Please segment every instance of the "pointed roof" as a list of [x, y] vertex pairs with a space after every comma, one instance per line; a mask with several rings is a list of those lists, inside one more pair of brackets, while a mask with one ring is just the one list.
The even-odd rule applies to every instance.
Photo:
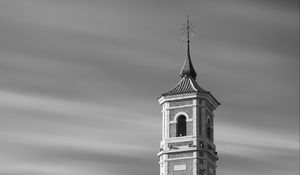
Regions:
[[186, 93], [203, 92], [209, 93], [209, 92], [200, 87], [197, 83], [195, 79], [196, 79], [197, 74], [193, 66], [190, 55], [190, 42], [189, 33], [191, 30], [189, 20], [189, 16], [187, 16], [187, 23], [185, 27], [187, 27], [185, 29], [187, 33], [187, 56], [185, 60], [184, 64], [181, 70], [180, 75], [182, 78], [171, 90], [161, 95], [166, 96], [180, 94]]
[[211, 99], [212, 100], [212, 104], [216, 107], [221, 104], [215, 99], [215, 98], [209, 91], [205, 90], [201, 87], [200, 87], [196, 81], [197, 74], [193, 66], [190, 55], [190, 47], [189, 32], [191, 31], [189, 21], [189, 16], [187, 19], [187, 24], [186, 28], [187, 34], [187, 56], [186, 58], [183, 66], [180, 73], [181, 79], [172, 89], [167, 92], [162, 94], [162, 95], [158, 100], [160, 104], [164, 103], [164, 99], [167, 99], [172, 96], [175, 95], [185, 94], [194, 95], [195, 92], [197, 96], [205, 96]]
[[191, 76], [192, 78], [196, 79], [197, 75], [197, 74], [193, 66], [190, 55], [189, 43], [188, 41], [187, 56], [186, 58], [183, 66], [180, 73], [180, 76], [183, 77], [187, 75], [187, 76]]
[[190, 38], [189, 33], [191, 30], [190, 24], [189, 21], [189, 16], [187, 16], [186, 33], [187, 31], [187, 56], [186, 58], [183, 66], [180, 73], [180, 76], [183, 77], [187, 75], [187, 76], [191, 76], [192, 78], [196, 79], [197, 74], [193, 66], [190, 55]]
[[171, 90], [163, 94], [162, 95], [162, 96], [166, 96], [182, 94], [187, 93], [194, 93], [198, 92], [209, 93], [209, 92], [200, 87], [196, 81], [192, 76], [189, 76], [185, 75]]

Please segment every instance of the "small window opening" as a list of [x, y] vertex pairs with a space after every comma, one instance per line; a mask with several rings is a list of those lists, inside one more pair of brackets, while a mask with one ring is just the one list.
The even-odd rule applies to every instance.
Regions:
[[178, 117], [177, 122], [177, 131], [176, 136], [179, 137], [186, 136], [186, 117], [182, 115]]
[[211, 123], [210, 119], [208, 119], [207, 122], [207, 138], [209, 139], [213, 138], [211, 137], [212, 135], [211, 130], [212, 132]]

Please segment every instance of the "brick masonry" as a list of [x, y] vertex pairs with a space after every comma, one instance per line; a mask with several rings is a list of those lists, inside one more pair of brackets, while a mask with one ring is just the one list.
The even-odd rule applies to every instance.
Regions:
[[[193, 161], [192, 159], [188, 159], [186, 160], [177, 160], [169, 161], [168, 164], [168, 174], [171, 175], [193, 175]], [[175, 165], [184, 165], [186, 166], [186, 170], [179, 170], [175, 171], [174, 168]]]
[[169, 120], [172, 121], [174, 120], [174, 118], [176, 115], [177, 114], [180, 112], [184, 112], [189, 116], [185, 116], [188, 117], [190, 119], [194, 118], [193, 117], [193, 111], [192, 107], [182, 107], [184, 108], [170, 109], [169, 116], [170, 117]]
[[188, 157], [192, 157], [193, 155], [193, 153], [191, 152], [186, 152], [182, 153], [173, 153], [168, 155], [168, 158], [177, 158]]
[[173, 142], [168, 144], [169, 148], [171, 146], [186, 146], [190, 144], [194, 144], [193, 143], [192, 141], [189, 141], [185, 142]]
[[178, 101], [173, 101], [169, 103], [170, 107], [179, 106], [189, 105], [193, 104], [193, 101], [191, 100], [176, 100]]
[[193, 121], [190, 121], [186, 123], [187, 127], [186, 130], [187, 128], [187, 136], [193, 135]]
[[[169, 136], [170, 138], [175, 137], [176, 137], [177, 128], [176, 127], [177, 124], [175, 123], [171, 123], [169, 127], [170, 131], [169, 132]], [[186, 128], [187, 132], [187, 136], [193, 135], [193, 121], [190, 121], [186, 123], [187, 127]]]

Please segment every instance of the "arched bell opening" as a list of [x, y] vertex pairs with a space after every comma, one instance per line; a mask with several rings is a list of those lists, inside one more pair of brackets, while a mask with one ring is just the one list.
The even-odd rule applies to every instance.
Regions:
[[186, 136], [187, 131], [186, 130], [187, 126], [186, 128], [186, 117], [184, 115], [180, 115], [177, 119], [176, 133], [176, 137], [179, 137]]

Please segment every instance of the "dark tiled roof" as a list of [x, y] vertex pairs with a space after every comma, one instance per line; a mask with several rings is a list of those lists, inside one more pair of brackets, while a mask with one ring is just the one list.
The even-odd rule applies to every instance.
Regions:
[[189, 46], [188, 44], [187, 58], [186, 56], [186, 58], [183, 66], [181, 70], [180, 75], [182, 77], [186, 76], [190, 76], [195, 79], [197, 76], [197, 74], [193, 66], [190, 55]]
[[195, 80], [195, 79], [190, 76], [184, 76], [177, 85], [176, 85], [169, 91], [163, 94], [162, 95], [162, 96], [166, 96], [180, 94], [187, 93], [200, 92], [204, 92], [208, 93], [209, 92], [205, 90], [199, 86]]

